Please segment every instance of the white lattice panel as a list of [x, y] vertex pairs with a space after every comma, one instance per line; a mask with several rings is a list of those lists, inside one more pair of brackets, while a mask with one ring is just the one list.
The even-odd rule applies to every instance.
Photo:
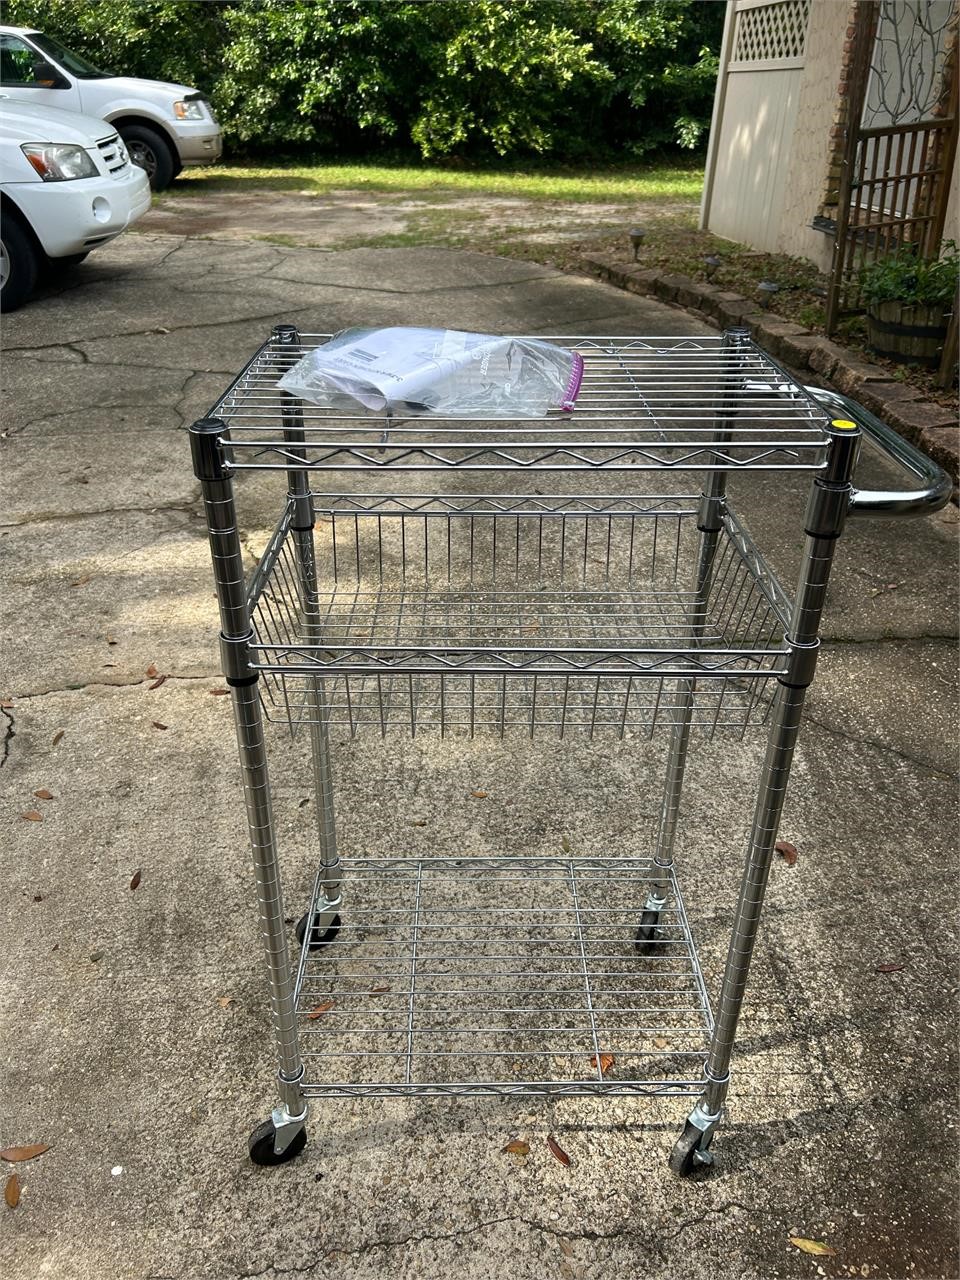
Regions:
[[775, 0], [775, 2], [743, 9], [737, 13], [732, 62], [772, 62], [803, 57], [810, 5], [810, 0]]

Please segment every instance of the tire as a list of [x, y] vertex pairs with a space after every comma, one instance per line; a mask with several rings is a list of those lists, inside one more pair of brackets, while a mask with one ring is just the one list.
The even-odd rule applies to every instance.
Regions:
[[[319, 934], [315, 927], [309, 945], [309, 951], [315, 951], [333, 942], [341, 926], [342, 921], [340, 915], [335, 915], [328, 928], [323, 934]], [[309, 911], [298, 921], [295, 930], [295, 935], [300, 946], [303, 946], [310, 918]]]
[[635, 936], [635, 947], [640, 954], [649, 955], [656, 950], [660, 941], [659, 924], [660, 914], [659, 910], [646, 910], [642, 913], [641, 921]]
[[131, 161], [146, 171], [153, 191], [161, 191], [167, 188], [173, 179], [175, 168], [175, 160], [170, 146], [166, 138], [157, 131], [146, 126], [136, 124], [120, 127], [119, 132], [127, 148]]
[[80, 265], [89, 255], [89, 251], [85, 251], [49, 260], [54, 268], [67, 269]]
[[40, 272], [45, 280], [54, 280], [62, 274], [71, 270], [80, 264], [87, 258], [89, 251], [78, 253], [55, 258], [51, 258], [45, 255], [40, 265]]
[[712, 1156], [709, 1151], [709, 1138], [705, 1143], [702, 1131], [687, 1121], [683, 1131], [671, 1152], [668, 1162], [669, 1169], [680, 1177], [685, 1178], [709, 1168], [713, 1161]]
[[307, 1141], [306, 1129], [302, 1128], [298, 1131], [290, 1143], [282, 1153], [277, 1154], [274, 1149], [276, 1130], [272, 1120], [268, 1120], [254, 1131], [248, 1142], [248, 1150], [251, 1161], [260, 1167], [271, 1167], [286, 1163], [293, 1159], [303, 1151]]
[[14, 311], [25, 303], [32, 294], [36, 285], [40, 268], [40, 258], [31, 238], [16, 218], [5, 210], [0, 238], [0, 311], [7, 313]]

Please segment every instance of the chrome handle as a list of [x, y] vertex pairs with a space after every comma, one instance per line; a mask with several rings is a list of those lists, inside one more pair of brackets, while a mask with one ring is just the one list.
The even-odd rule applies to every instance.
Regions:
[[946, 505], [953, 490], [953, 480], [939, 465], [907, 441], [871, 412], [850, 398], [835, 391], [807, 386], [806, 391], [834, 417], [842, 417], [856, 423], [865, 437], [878, 447], [881, 452], [920, 482], [921, 487], [908, 490], [859, 490], [855, 488], [851, 497], [848, 515], [853, 516], [892, 517], [923, 515], [937, 511]]

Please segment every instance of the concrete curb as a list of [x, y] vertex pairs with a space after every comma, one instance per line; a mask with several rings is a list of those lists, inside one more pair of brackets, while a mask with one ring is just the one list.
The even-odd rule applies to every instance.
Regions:
[[957, 482], [960, 477], [960, 433], [955, 415], [941, 405], [923, 400], [921, 392], [892, 378], [886, 369], [866, 362], [839, 345], [796, 324], [761, 309], [750, 298], [684, 276], [623, 261], [616, 255], [590, 254], [580, 259], [581, 268], [588, 274], [627, 291], [651, 296], [684, 309], [698, 318], [721, 329], [736, 325], [748, 326], [753, 336], [773, 357], [801, 373], [810, 370], [828, 385], [858, 401], [938, 462]]

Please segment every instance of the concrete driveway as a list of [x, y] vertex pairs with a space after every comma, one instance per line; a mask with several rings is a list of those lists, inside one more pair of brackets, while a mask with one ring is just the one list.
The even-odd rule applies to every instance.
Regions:
[[[4, 871], [0, 1146], [47, 1142], [48, 1152], [16, 1168], [23, 1188], [18, 1207], [0, 1206], [0, 1273], [12, 1280], [191, 1280], [195, 1277], [590, 1277], [954, 1277], [958, 1274], [956, 1168], [955, 729], [956, 509], [911, 524], [853, 523], [841, 544], [819, 665], [781, 832], [801, 851], [796, 866], [775, 865], [716, 1167], [708, 1176], [680, 1183], [664, 1167], [687, 1105], [680, 1101], [324, 1101], [312, 1106], [309, 1147], [292, 1166], [264, 1171], [247, 1163], [246, 1136], [273, 1106], [273, 1060], [229, 702], [218, 695], [215, 606], [208, 552], [182, 427], [205, 410], [276, 321], [296, 321], [305, 332], [391, 321], [539, 332], [700, 333], [682, 312], [529, 264], [427, 249], [337, 252], [130, 234], [3, 325], [3, 493], [0, 514]], [[649, 852], [665, 745], [661, 742], [351, 741], [335, 735], [340, 833], [346, 853]], [[708, 976], [720, 968], [763, 740], [697, 743], [681, 832], [683, 883]], [[275, 773], [290, 915], [299, 915], [311, 874], [309, 794], [300, 755], [277, 733]], [[793, 583], [803, 497], [799, 483], [743, 477], [741, 509], [772, 564]], [[266, 487], [252, 482], [242, 489], [251, 552], [259, 551], [277, 508]], [[864, 482], [896, 483], [886, 466], [867, 460]], [[809, 1255], [788, 1237], [825, 1242], [834, 1253]], [[550, 1133], [572, 1158], [564, 1168], [545, 1145]], [[513, 1137], [530, 1143], [526, 1157], [501, 1152]]]

